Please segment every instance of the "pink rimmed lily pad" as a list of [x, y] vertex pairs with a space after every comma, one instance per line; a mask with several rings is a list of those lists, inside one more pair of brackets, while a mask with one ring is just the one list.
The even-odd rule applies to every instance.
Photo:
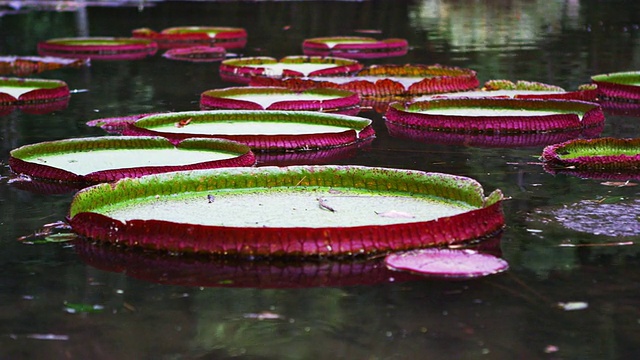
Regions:
[[211, 111], [178, 112], [148, 116], [137, 120], [124, 131], [124, 135], [147, 135], [162, 136], [174, 141], [194, 137], [221, 138], [237, 141], [249, 145], [254, 151], [262, 152], [311, 151], [353, 145], [376, 136], [369, 119], [347, 115], [305, 111], [249, 110], [209, 110]]
[[174, 145], [165, 138], [155, 137], [119, 137], [99, 137], [62, 140], [26, 145], [11, 151], [9, 162], [10, 167], [14, 173], [27, 175], [36, 179], [87, 184], [115, 181], [127, 177], [135, 177], [164, 172], [234, 166], [252, 166], [255, 162], [255, 156], [246, 145], [219, 139], [188, 139]]
[[0, 56], [0, 75], [11, 75], [24, 76], [62, 68], [72, 67], [76, 68], [90, 65], [88, 59], [74, 59], [54, 57], [24, 56]]
[[608, 98], [639, 102], [640, 100], [640, 71], [629, 71], [595, 75], [591, 77], [592, 82], [597, 85], [599, 95]]
[[389, 101], [404, 100], [417, 96], [475, 89], [480, 85], [475, 71], [457, 67], [450, 67], [438, 65], [376, 65], [365, 68], [353, 76], [336, 77], [332, 76], [293, 78], [272, 78], [261, 76], [251, 78], [250, 86], [282, 86], [298, 91], [313, 88], [335, 88], [352, 91], [360, 95], [363, 101], [372, 101], [381, 104], [375, 107], [384, 112]]
[[78, 38], [61, 38], [44, 41], [38, 43], [38, 53], [41, 55], [56, 56], [61, 57], [100, 60], [139, 60], [154, 55], [158, 49], [157, 43], [144, 39], [127, 38], [105, 37], [80, 37]]
[[11, 113], [16, 107], [27, 113], [41, 114], [64, 109], [68, 105], [70, 94], [69, 88], [64, 81], [56, 80], [35, 79], [23, 78], [10, 78], [0, 77], [0, 115]]
[[432, 248], [414, 250], [402, 253], [393, 253], [386, 256], [385, 263], [390, 269], [409, 272], [434, 277], [466, 279], [486, 276], [502, 272], [508, 270], [508, 263], [504, 260], [495, 256], [466, 249], [448, 249]]
[[163, 54], [163, 57], [168, 59], [192, 62], [215, 62], [224, 60], [226, 55], [226, 51], [223, 47], [201, 46], [195, 46], [193, 47], [189, 47], [170, 49]]
[[393, 38], [378, 40], [371, 37], [349, 36], [338, 36], [334, 37], [322, 37], [306, 39], [302, 43], [303, 54], [311, 56], [332, 56], [356, 59], [367, 59], [391, 57], [402, 56], [408, 53], [408, 43], [405, 39]]
[[234, 27], [189, 26], [183, 27], [173, 27], [165, 29], [159, 32], [146, 28], [134, 29], [131, 34], [135, 38], [149, 39], [157, 43], [160, 49], [184, 48], [198, 46], [221, 47], [225, 49], [239, 49], [245, 47], [247, 40], [247, 33], [245, 29]]
[[545, 169], [550, 172], [574, 173], [579, 176], [584, 177], [615, 179], [635, 179], [640, 178], [640, 138], [621, 139], [606, 137], [606, 138], [570, 140], [562, 143], [546, 146], [542, 153], [542, 158], [545, 163]]
[[[501, 206], [502, 194], [498, 189], [485, 198], [481, 185], [473, 179], [453, 175], [406, 170], [352, 166], [293, 166], [285, 167], [232, 168], [168, 173], [121, 180], [114, 184], [101, 184], [79, 191], [73, 199], [68, 217], [69, 225], [80, 235], [101, 241], [174, 252], [250, 256], [346, 256], [393, 251], [464, 242], [499, 232], [505, 224]], [[413, 217], [381, 216], [394, 211], [409, 214]]]
[[88, 126], [95, 127], [99, 127], [109, 133], [114, 134], [122, 134], [126, 128], [139, 119], [147, 116], [154, 115], [162, 113], [142, 113], [144, 114], [139, 114], [106, 118], [103, 118], [91, 120], [86, 123]]
[[520, 80], [514, 83], [508, 80], [491, 80], [486, 82], [482, 88], [478, 90], [466, 91], [461, 91], [423, 96], [414, 98], [413, 101], [420, 101], [447, 98], [483, 98], [487, 97], [498, 98], [538, 99], [577, 100], [586, 101], [595, 101], [597, 97], [597, 87], [592, 84], [581, 85], [576, 91], [568, 91], [558, 86], [537, 82], [526, 81]]
[[330, 76], [344, 76], [351, 75], [362, 69], [363, 65], [356, 60], [333, 57], [307, 56], [288, 56], [278, 60], [271, 57], [249, 57], [224, 60], [221, 64], [219, 70], [222, 79], [226, 81], [242, 83], [249, 83], [252, 77], [257, 76], [273, 78], [282, 78], [312, 76], [317, 76], [321, 77]]
[[350, 91], [335, 89], [312, 89], [301, 91], [295, 91], [282, 87], [235, 87], [231, 88], [207, 90], [201, 94], [200, 107], [205, 110], [216, 109], [274, 110], [298, 110], [329, 112], [356, 115], [359, 111], [359, 105], [360, 99], [358, 95]]
[[596, 103], [577, 101], [487, 98], [467, 99], [439, 99], [415, 102], [406, 104], [398, 103], [391, 104], [385, 115], [387, 122], [414, 128], [444, 132], [502, 134], [514, 134], [573, 131], [599, 127], [604, 123], [604, 115], [600, 106]]

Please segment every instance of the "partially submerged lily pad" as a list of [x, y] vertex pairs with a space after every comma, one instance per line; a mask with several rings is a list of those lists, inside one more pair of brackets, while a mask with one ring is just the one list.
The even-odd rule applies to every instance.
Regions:
[[147, 116], [154, 115], [162, 113], [145, 113], [141, 114], [138, 114], [106, 118], [102, 118], [91, 120], [86, 123], [88, 126], [95, 127], [99, 127], [109, 133], [116, 134], [122, 134], [126, 128], [139, 119]]
[[434, 277], [453, 278], [464, 279], [481, 277], [502, 272], [508, 269], [508, 263], [504, 260], [495, 256], [465, 249], [448, 249], [432, 248], [430, 249], [421, 249], [400, 253], [393, 253], [386, 256], [385, 263], [390, 269], [409, 272]]
[[234, 87], [230, 88], [207, 90], [201, 94], [200, 103], [201, 109], [234, 109], [257, 110], [301, 110], [342, 113], [355, 116], [359, 111], [359, 103], [360, 99], [358, 95], [350, 91], [335, 89], [312, 89], [301, 91], [295, 91], [282, 87]]
[[629, 71], [595, 75], [591, 77], [593, 83], [597, 85], [598, 93], [602, 96], [608, 98], [635, 101], [640, 101], [640, 71]]
[[178, 112], [154, 115], [138, 119], [123, 132], [128, 135], [147, 135], [162, 136], [176, 141], [192, 137], [223, 138], [248, 144], [254, 151], [274, 152], [318, 150], [355, 144], [375, 136], [370, 119], [353, 116], [306, 111], [246, 110], [212, 110], [208, 111]]
[[447, 98], [486, 98], [484, 97], [527, 99], [546, 99], [569, 100], [596, 101], [597, 95], [597, 87], [592, 84], [581, 85], [576, 91], [568, 91], [558, 86], [537, 82], [526, 81], [520, 80], [514, 83], [508, 80], [490, 80], [485, 83], [482, 89], [469, 91], [458, 91], [454, 92], [422, 96], [413, 99], [413, 101], [418, 101]]
[[[578, 139], [548, 146], [542, 151], [542, 158], [545, 162], [547, 171], [575, 172], [584, 177], [608, 178], [613, 179], [618, 178], [623, 179], [640, 178], [640, 138], [620, 139], [608, 137], [593, 139]], [[608, 172], [612, 176], [605, 176]]]
[[277, 78], [288, 77], [321, 76], [319, 77], [332, 76], [344, 76], [351, 75], [364, 67], [356, 60], [333, 57], [307, 56], [288, 56], [278, 60], [271, 57], [249, 57], [224, 60], [221, 64], [219, 70], [222, 79], [230, 82], [249, 83], [252, 77], [257, 76]]
[[302, 46], [304, 55], [317, 56], [332, 56], [356, 59], [368, 59], [389, 57], [402, 56], [408, 52], [408, 43], [405, 39], [393, 38], [378, 40], [371, 37], [349, 36], [338, 36], [334, 37], [323, 37], [304, 39]]
[[201, 46], [196, 46], [192, 47], [186, 47], [171, 49], [167, 51], [163, 54], [163, 57], [168, 59], [192, 62], [215, 62], [224, 60], [226, 55], [226, 51], [223, 47]]
[[252, 166], [255, 162], [255, 157], [247, 146], [234, 142], [218, 139], [193, 139], [182, 141], [175, 146], [166, 139], [153, 137], [95, 137], [54, 141], [22, 146], [11, 151], [9, 164], [13, 172], [27, 175], [34, 178], [54, 181], [75, 182], [83, 184], [114, 181], [126, 177], [134, 177], [163, 172], [212, 168], [230, 166]]
[[132, 33], [132, 37], [152, 40], [157, 43], [160, 49], [184, 48], [198, 46], [206, 46], [221, 47], [225, 49], [236, 49], [245, 47], [247, 40], [247, 33], [245, 29], [234, 27], [191, 26], [186, 26], [182, 27], [173, 27], [157, 32], [148, 28], [133, 29]]
[[86, 59], [87, 58], [98, 60], [136, 60], [145, 58], [154, 55], [157, 51], [158, 47], [156, 43], [152, 41], [144, 39], [127, 38], [105, 37], [79, 37], [77, 38], [60, 38], [43, 41], [38, 43], [38, 54], [43, 55]]
[[89, 59], [79, 59], [52, 57], [47, 56], [43, 57], [35, 56], [0, 56], [0, 75], [10, 75], [25, 76], [51, 70], [70, 67], [80, 67], [89, 65]]
[[73, 229], [81, 235], [98, 240], [167, 251], [249, 256], [342, 256], [385, 252], [456, 243], [478, 238], [500, 231], [505, 224], [501, 206], [502, 194], [498, 189], [485, 198], [481, 185], [473, 179], [445, 174], [405, 170], [351, 166], [301, 166], [285, 167], [232, 168], [168, 173], [121, 180], [114, 185], [102, 184], [77, 192], [71, 205], [68, 220]]
[[69, 100], [70, 94], [69, 88], [64, 81], [56, 80], [34, 79], [24, 78], [12, 78], [0, 77], [0, 115], [8, 114], [16, 108], [28, 113], [40, 114], [63, 109], [67, 106]]
[[604, 115], [599, 105], [594, 103], [578, 101], [480, 98], [476, 99], [440, 99], [414, 102], [406, 104], [398, 103], [391, 104], [385, 116], [387, 122], [420, 129], [447, 132], [502, 134], [572, 131], [601, 126], [604, 121]]

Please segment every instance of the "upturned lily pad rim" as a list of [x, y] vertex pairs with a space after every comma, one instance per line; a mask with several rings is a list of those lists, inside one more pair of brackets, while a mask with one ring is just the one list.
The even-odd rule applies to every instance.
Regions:
[[[390, 104], [385, 116], [386, 121], [404, 125], [410, 127], [425, 129], [431, 129], [446, 132], [495, 133], [501, 134], [570, 131], [600, 126], [604, 121], [604, 115], [600, 106], [596, 103], [574, 100], [536, 99], [478, 98], [452, 98], [450, 99], [437, 99], [405, 103], [398, 102]], [[531, 115], [515, 116], [511, 115], [499, 116], [447, 115], [421, 113], [421, 111], [440, 108], [475, 109], [495, 109], [557, 112], [557, 114], [543, 115]]]
[[592, 82], [598, 86], [598, 92], [606, 97], [624, 99], [636, 101], [640, 101], [640, 71], [628, 71], [624, 72], [617, 72], [595, 75], [591, 77]]
[[140, 28], [132, 30], [132, 36], [135, 38], [150, 39], [158, 43], [158, 46], [163, 49], [190, 47], [198, 45], [210, 45], [222, 47], [226, 49], [235, 49], [242, 48], [246, 45], [247, 39], [247, 33], [245, 29], [240, 27], [210, 26], [177, 26], [164, 29], [158, 32], [148, 28]]
[[0, 75], [5, 75], [14, 74], [20, 76], [24, 76], [39, 73], [46, 71], [69, 67], [77, 67], [88, 66], [90, 63], [89, 59], [78, 59], [49, 56], [27, 56], [5, 55], [0, 57]]
[[[562, 169], [581, 170], [587, 170], [603, 172], [619, 172], [623, 174], [634, 174], [640, 177], [640, 138], [621, 138], [603, 137], [605, 138], [587, 139], [579, 139], [571, 140], [561, 143], [548, 146], [543, 149], [542, 158], [549, 166]], [[574, 154], [570, 157], [566, 157], [570, 154]]]
[[[249, 145], [253, 151], [275, 152], [290, 151], [306, 151], [351, 145], [375, 136], [370, 119], [347, 115], [325, 113], [314, 111], [247, 110], [209, 110], [207, 111], [177, 112], [152, 115], [138, 119], [125, 129], [124, 134], [129, 135], [145, 135], [162, 136], [174, 141], [192, 137], [219, 138], [236, 141]], [[218, 134], [191, 134], [153, 130], [154, 127], [178, 123], [188, 118], [190, 123], [225, 122], [235, 121], [240, 122], [291, 123], [291, 122], [328, 125], [345, 128], [345, 131], [325, 133], [321, 132], [311, 134], [291, 135], [242, 134], [238, 135]]]
[[61, 101], [69, 98], [70, 94], [68, 86], [65, 81], [57, 80], [26, 78], [0, 77], [0, 86], [37, 88], [22, 94], [17, 98], [7, 93], [3, 93], [0, 88], [0, 106], [15, 105], [25, 105], [38, 104]]
[[[10, 152], [9, 164], [12, 170], [16, 173], [26, 174], [36, 179], [42, 180], [85, 184], [92, 184], [104, 182], [111, 182], [128, 177], [134, 177], [165, 172], [211, 168], [229, 166], [251, 166], [255, 164], [255, 156], [248, 146], [236, 142], [220, 139], [211, 139], [193, 138], [182, 141], [175, 145], [165, 138], [159, 137], [127, 136], [104, 136], [101, 137], [75, 138], [44, 142], [21, 146]], [[175, 148], [189, 150], [209, 150], [237, 155], [233, 158], [222, 160], [216, 160], [184, 165], [175, 165], [143, 166], [94, 171], [83, 176], [64, 169], [29, 161], [29, 159], [39, 155], [44, 156], [54, 154], [97, 151], [102, 150], [172, 149]]]
[[[320, 37], [305, 39], [302, 44], [303, 52], [306, 55], [330, 55], [356, 59], [359, 58], [370, 58], [399, 56], [406, 54], [408, 50], [408, 44], [407, 40], [398, 38], [391, 38], [380, 40], [371, 37], [357, 36], [336, 36], [332, 37]], [[327, 45], [333, 42], [337, 43], [332, 46]]]
[[[500, 190], [495, 190], [486, 198], [480, 184], [473, 179], [454, 175], [407, 170], [353, 166], [293, 166], [287, 167], [231, 168], [168, 173], [121, 180], [113, 184], [100, 184], [78, 192], [71, 203], [68, 220], [73, 229], [81, 235], [98, 240], [167, 251], [249, 256], [351, 256], [402, 250], [468, 241], [498, 232], [504, 227], [504, 217], [501, 207], [503, 196]], [[204, 192], [216, 189], [264, 189], [286, 187], [311, 187], [315, 186], [366, 189], [395, 193], [411, 193], [428, 194], [449, 201], [457, 201], [469, 204], [476, 209], [464, 213], [429, 221], [387, 225], [349, 226], [316, 228], [298, 227], [260, 227], [252, 228], [198, 225], [156, 220], [130, 220], [125, 223], [93, 211], [102, 205], [192, 191]]]
[[38, 52], [44, 55], [67, 56], [82, 58], [105, 59], [140, 59], [145, 57], [154, 55], [157, 51], [158, 47], [157, 43], [149, 39], [121, 37], [71, 37], [67, 38], [56, 38], [38, 42]]
[[[214, 109], [218, 108], [231, 109], [270, 110], [314, 110], [326, 112], [338, 112], [359, 106], [360, 98], [356, 93], [347, 90], [324, 88], [309, 89], [301, 91], [297, 91], [291, 90], [285, 87], [231, 87], [227, 88], [206, 90], [201, 94], [200, 105], [202, 109]], [[239, 95], [283, 95], [285, 99], [274, 102], [265, 108], [261, 105], [248, 99], [238, 99], [228, 98]], [[291, 99], [286, 99], [286, 95], [297, 95], [299, 94], [314, 96], [318, 96], [318, 99], [307, 99], [303, 100]]]
[[215, 62], [222, 61], [226, 56], [226, 52], [225, 48], [218, 46], [204, 46], [200, 46], [184, 47], [180, 47], [167, 50], [162, 56], [165, 58], [172, 60], [177, 60], [195, 62]]

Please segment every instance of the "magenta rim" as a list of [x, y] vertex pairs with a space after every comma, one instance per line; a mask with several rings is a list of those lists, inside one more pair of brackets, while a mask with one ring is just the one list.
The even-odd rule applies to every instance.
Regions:
[[[408, 52], [408, 42], [404, 39], [395, 38], [380, 40], [368, 37], [355, 37], [345, 36], [343, 37], [329, 37], [313, 38], [304, 40], [302, 46], [304, 54], [310, 56], [332, 56], [356, 59], [369, 59], [402, 56]], [[335, 41], [339, 41], [339, 43], [331, 47], [326, 43]]]
[[137, 60], [152, 56], [157, 52], [158, 48], [157, 43], [146, 39], [126, 38], [102, 37], [82, 37], [78, 38], [63, 38], [47, 40], [38, 43], [38, 54], [45, 55], [86, 59], [87, 58], [98, 60]]

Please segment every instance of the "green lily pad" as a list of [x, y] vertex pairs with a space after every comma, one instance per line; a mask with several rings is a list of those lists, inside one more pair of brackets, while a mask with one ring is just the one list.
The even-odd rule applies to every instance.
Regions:
[[247, 32], [244, 28], [230, 27], [199, 26], [186, 26], [182, 27], [173, 27], [157, 32], [148, 28], [141, 28], [132, 30], [132, 37], [151, 40], [157, 43], [160, 49], [165, 49], [184, 48], [197, 46], [220, 47], [226, 49], [235, 49], [245, 47], [247, 40]]
[[404, 39], [393, 38], [389, 39], [379, 40], [370, 37], [352, 36], [337, 36], [335, 37], [324, 37], [305, 39], [302, 44], [303, 54], [311, 56], [332, 56], [356, 59], [368, 59], [401, 56], [405, 55], [408, 51], [408, 42]]
[[147, 135], [162, 136], [175, 141], [192, 137], [221, 138], [237, 141], [248, 145], [255, 151], [273, 152], [296, 151], [305, 151], [332, 148], [355, 144], [373, 137], [375, 134], [370, 119], [353, 116], [307, 111], [210, 110], [210, 111], [178, 112], [154, 115], [141, 118], [125, 128], [124, 135]]
[[601, 96], [609, 98], [636, 101], [640, 101], [640, 71], [631, 71], [627, 72], [619, 72], [595, 75], [591, 77], [593, 83], [597, 85], [598, 92]]
[[89, 59], [74, 59], [54, 57], [44, 56], [46, 57], [32, 56], [16, 56], [6, 55], [4, 56], [0, 56], [0, 75], [10, 75], [25, 76], [51, 70], [70, 67], [80, 67], [89, 65]]
[[498, 189], [485, 198], [481, 185], [472, 179], [453, 175], [405, 170], [351, 166], [301, 166], [289, 167], [232, 168], [161, 174], [121, 180], [114, 185], [102, 184], [78, 192], [72, 202], [68, 218], [69, 223], [78, 234], [97, 240], [168, 251], [250, 256], [341, 256], [394, 251], [467, 241], [494, 233], [502, 229], [504, 222], [501, 206], [502, 194]]
[[356, 115], [359, 111], [359, 103], [360, 99], [358, 95], [350, 91], [335, 89], [311, 89], [303, 91], [295, 91], [282, 87], [233, 87], [231, 88], [207, 90], [201, 94], [200, 105], [202, 109], [236, 109], [259, 110], [302, 110], [341, 113], [349, 115]]
[[70, 95], [69, 89], [65, 81], [40, 79], [0, 77], [0, 115], [11, 113], [16, 107], [28, 113], [40, 114], [63, 109], [67, 106]]
[[594, 103], [579, 101], [486, 98], [468, 99], [441, 99], [415, 102], [407, 104], [397, 103], [391, 104], [385, 116], [387, 122], [414, 128], [446, 132], [502, 134], [534, 133], [572, 131], [601, 126], [604, 121], [604, 115], [600, 106]]
[[79, 37], [77, 38], [59, 38], [38, 42], [38, 54], [45, 56], [52, 56], [78, 58], [84, 59], [88, 58], [98, 60], [136, 60], [145, 58], [154, 55], [158, 49], [157, 43], [146, 39], [106, 37]]
[[114, 181], [126, 177], [133, 177], [162, 172], [210, 168], [228, 166], [252, 166], [255, 162], [255, 157], [247, 146], [222, 139], [193, 139], [182, 141], [175, 146], [165, 138], [155, 137], [97, 137], [93, 138], [70, 139], [27, 145], [11, 151], [9, 165], [15, 173], [28, 175], [34, 178], [54, 181], [75, 182], [83, 184]]

